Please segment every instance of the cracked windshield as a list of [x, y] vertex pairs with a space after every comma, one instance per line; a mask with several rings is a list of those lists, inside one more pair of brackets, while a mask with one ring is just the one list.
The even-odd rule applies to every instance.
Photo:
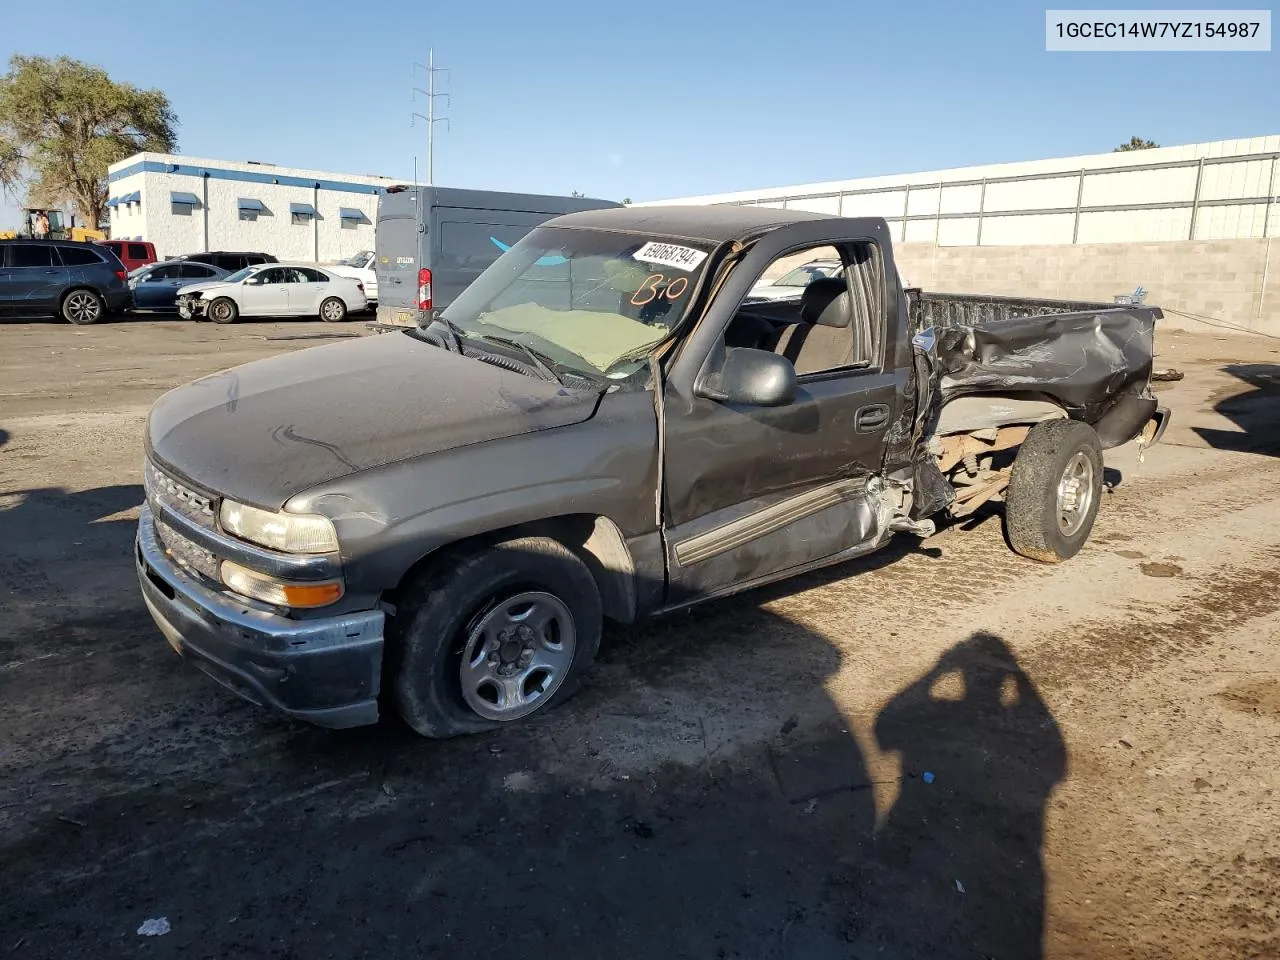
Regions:
[[644, 365], [646, 354], [669, 334], [682, 316], [699, 281], [710, 248], [597, 230], [547, 227], [534, 230], [499, 259], [445, 311], [444, 318], [469, 337], [514, 340], [579, 373], [614, 378], [628, 377]]

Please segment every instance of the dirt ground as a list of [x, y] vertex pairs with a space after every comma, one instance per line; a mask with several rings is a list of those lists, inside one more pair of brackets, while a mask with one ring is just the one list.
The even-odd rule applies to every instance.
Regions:
[[[21, 958], [563, 957], [568, 958], [1280, 958], [1280, 341], [1162, 333], [1159, 363], [1187, 374], [1162, 390], [1175, 424], [1142, 464], [1131, 447], [1108, 453], [1109, 488], [1091, 544], [1070, 563], [1048, 568], [1016, 557], [1004, 545], [998, 512], [856, 563], [640, 627], [610, 630], [584, 693], [537, 723], [449, 743], [418, 740], [396, 722], [338, 734], [300, 726], [236, 699], [175, 656], [143, 610], [129, 555], [141, 492], [141, 431], [147, 407], [163, 390], [227, 365], [364, 331], [361, 324], [247, 323], [232, 328], [138, 320], [82, 329], [54, 323], [0, 324], [0, 955]], [[140, 937], [143, 921], [164, 917], [170, 933]]]

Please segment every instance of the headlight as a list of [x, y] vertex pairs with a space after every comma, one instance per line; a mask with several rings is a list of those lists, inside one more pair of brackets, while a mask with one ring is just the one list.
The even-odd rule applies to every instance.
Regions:
[[335, 529], [329, 519], [319, 516], [267, 511], [228, 500], [223, 500], [219, 515], [221, 526], [225, 531], [250, 542], [272, 549], [288, 553], [315, 554], [336, 552], [339, 547]]

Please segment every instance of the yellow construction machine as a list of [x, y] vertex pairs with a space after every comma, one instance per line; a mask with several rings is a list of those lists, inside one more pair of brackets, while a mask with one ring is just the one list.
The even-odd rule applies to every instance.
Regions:
[[44, 208], [25, 208], [22, 212], [22, 224], [17, 231], [0, 231], [0, 239], [30, 238], [37, 235], [36, 224], [38, 215], [44, 213], [48, 221], [47, 239], [61, 239], [85, 242], [106, 239], [106, 231], [76, 225], [74, 213], [67, 219], [61, 210]]

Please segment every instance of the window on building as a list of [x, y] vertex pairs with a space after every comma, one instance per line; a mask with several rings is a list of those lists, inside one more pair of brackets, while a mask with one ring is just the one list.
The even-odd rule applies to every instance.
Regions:
[[195, 209], [195, 205], [174, 200], [171, 204], [171, 211], [173, 215], [191, 217]]
[[242, 221], [256, 221], [258, 218], [259, 210], [248, 208], [239, 208], [239, 219]]

